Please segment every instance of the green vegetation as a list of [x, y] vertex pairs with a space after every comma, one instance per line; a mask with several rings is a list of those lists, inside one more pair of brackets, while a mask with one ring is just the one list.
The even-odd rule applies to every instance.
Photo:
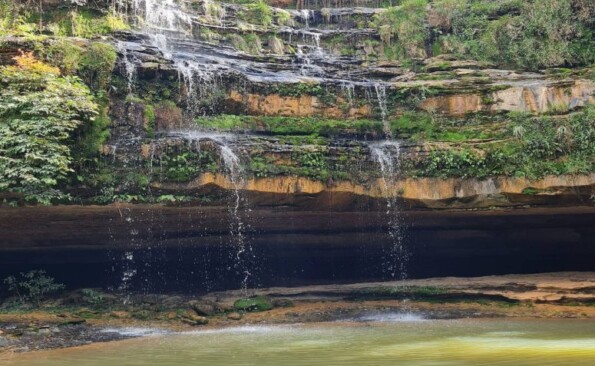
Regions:
[[90, 44], [81, 59], [79, 72], [85, 83], [95, 90], [105, 90], [109, 84], [114, 67], [117, 60], [117, 53], [113, 46], [105, 43], [95, 42]]
[[261, 296], [256, 296], [248, 298], [240, 299], [234, 302], [234, 308], [237, 310], [251, 312], [257, 312], [270, 310], [274, 307], [269, 298]]
[[445, 53], [453, 54], [462, 59], [472, 58], [477, 60], [491, 62], [507, 67], [535, 70], [546, 67], [569, 65], [574, 66], [578, 65], [587, 66], [595, 62], [595, 51], [593, 41], [594, 31], [595, 7], [587, 0], [554, 0], [546, 2], [535, 0], [522, 1], [518, 0], [491, 1], [479, 0], [405, 0], [375, 16], [371, 26], [376, 29], [383, 43], [383, 51], [386, 58], [407, 62], [430, 55], [435, 56]]
[[9, 291], [18, 297], [22, 305], [28, 302], [34, 303], [33, 304], [38, 307], [45, 296], [59, 291], [65, 288], [64, 284], [56, 283], [54, 278], [47, 276], [45, 270], [34, 270], [14, 276], [7, 277], [4, 281]]
[[105, 301], [105, 295], [101, 292], [97, 291], [93, 289], [83, 289], [82, 288], [81, 293], [83, 296], [82, 300], [90, 305], [97, 306], [101, 306]]
[[317, 96], [323, 96], [326, 92], [323, 87], [319, 84], [297, 83], [293, 84], [287, 84], [275, 85], [267, 89], [268, 94], [278, 94], [283, 97], [299, 97], [304, 95]]
[[385, 54], [391, 58], [403, 59], [420, 58], [426, 57], [425, 44], [428, 37], [425, 19], [426, 13], [427, 0], [404, 0], [400, 6], [389, 8], [385, 11], [375, 16], [373, 25], [377, 30], [384, 44], [385, 50]]
[[418, 126], [413, 126], [409, 123], [400, 123], [399, 128], [407, 127], [415, 132], [411, 136], [422, 136], [427, 140], [439, 140], [446, 136], [446, 141], [456, 141], [448, 147], [443, 145], [433, 151], [427, 156], [416, 161], [406, 161], [404, 167], [408, 174], [414, 176], [467, 177], [483, 178], [497, 175], [533, 178], [539, 178], [547, 175], [586, 174], [595, 171], [595, 106], [589, 106], [583, 110], [565, 117], [553, 116], [535, 116], [511, 113], [502, 128], [476, 132], [492, 139], [484, 143], [468, 140], [467, 137], [477, 137], [472, 134], [473, 129], [462, 126], [455, 129], [462, 132], [449, 135], [448, 129], [439, 129], [427, 119]]
[[36, 60], [31, 54], [24, 54], [16, 58], [17, 65], [0, 67], [0, 190], [12, 192], [22, 196], [28, 202], [49, 204], [52, 200], [63, 196], [62, 192], [56, 189], [59, 183], [65, 181], [73, 171], [71, 150], [74, 144], [74, 132], [82, 127], [92, 125], [98, 109], [89, 90], [78, 78], [70, 76], [61, 76], [58, 69]]
[[390, 122], [391, 128], [394, 135], [400, 138], [405, 138], [417, 141], [422, 141], [426, 140], [433, 141], [456, 142], [471, 140], [480, 140], [504, 137], [505, 131], [501, 128], [502, 124], [497, 124], [498, 118], [490, 119], [492, 122], [490, 126], [481, 125], [472, 117], [469, 119], [448, 119], [425, 112], [405, 112], [402, 116]]
[[434, 286], [397, 286], [393, 287], [382, 287], [370, 288], [362, 290], [361, 293], [382, 294], [386, 295], [409, 294], [413, 294], [421, 296], [425, 296], [438, 295], [447, 293], [447, 290], [443, 288]]
[[130, 28], [123, 16], [116, 14], [109, 14], [102, 17], [98, 17], [94, 14], [90, 12], [81, 12], [73, 11], [68, 14], [70, 18], [63, 19], [57, 24], [57, 28], [51, 24], [47, 27], [56, 35], [63, 36], [72, 36], [86, 38], [91, 38], [112, 33], [116, 31], [126, 30]]
[[249, 54], [256, 55], [260, 54], [262, 50], [262, 42], [260, 38], [255, 34], [251, 33], [243, 36], [237, 34], [233, 34], [229, 36], [230, 41], [235, 48], [239, 50]]
[[240, 18], [246, 21], [254, 24], [258, 24], [262, 25], [266, 27], [270, 26], [273, 22], [273, 12], [271, 7], [267, 5], [266, 1], [262, 0], [258, 0], [246, 4], [246, 8], [245, 12], [238, 14], [238, 18]]
[[125, 17], [110, 10], [107, 14], [103, 12], [89, 8], [78, 9], [72, 1], [68, 4], [58, 7], [53, 6], [48, 9], [44, 8], [42, 2], [34, 4], [30, 1], [6, 0], [0, 0], [0, 35], [12, 34], [11, 35], [29, 36], [37, 34], [51, 34], [55, 36], [91, 38], [109, 34], [116, 31], [126, 30], [130, 28]]
[[595, 61], [595, 53], [593, 47], [593, 21], [595, 13], [595, 7], [587, 1], [579, 0], [555, 0], [546, 2], [534, 0], [526, 1], [511, 0], [495, 2], [474, 0], [458, 1], [444, 0], [435, 2], [431, 25], [435, 27], [435, 38], [445, 52], [455, 53], [460, 56], [469, 55], [479, 60], [491, 61], [506, 66], [530, 69], [564, 65], [589, 65]]
[[310, 117], [299, 118], [297, 117], [281, 117], [222, 115], [210, 117], [200, 117], [196, 119], [197, 125], [203, 128], [220, 130], [260, 132], [275, 135], [299, 135], [322, 136], [329, 137], [341, 135], [378, 136], [382, 135], [382, 122], [364, 119], [352, 120], [338, 120]]

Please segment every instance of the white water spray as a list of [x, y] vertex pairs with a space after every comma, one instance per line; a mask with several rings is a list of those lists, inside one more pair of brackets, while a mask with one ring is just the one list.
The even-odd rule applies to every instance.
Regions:
[[397, 204], [398, 192], [396, 189], [400, 165], [400, 144], [395, 141], [385, 141], [377, 144], [370, 145], [370, 152], [373, 159], [378, 165], [381, 171], [380, 188], [384, 197], [386, 197], [386, 215], [388, 218], [388, 232], [391, 243], [388, 249], [385, 253], [385, 260], [383, 264], [383, 268], [390, 277], [403, 279], [407, 277], [407, 266], [409, 255], [404, 245], [403, 234], [403, 222], [399, 208]]
[[134, 63], [130, 59], [131, 55], [129, 55], [127, 47], [125, 42], [119, 41], [117, 46], [119, 51], [122, 55], [122, 60], [124, 64], [124, 69], [126, 75], [128, 92], [131, 93], [133, 90], [134, 83], [136, 76], [136, 67]]
[[389, 124], [387, 120], [388, 114], [387, 102], [386, 85], [382, 83], [375, 83], [374, 86], [375, 91], [379, 108], [380, 109], [384, 132], [387, 138], [392, 138], [392, 133]]
[[209, 140], [213, 142], [218, 146], [221, 159], [224, 169], [228, 176], [233, 187], [233, 202], [229, 207], [231, 219], [229, 229], [232, 244], [234, 248], [234, 257], [236, 269], [242, 277], [242, 288], [247, 291], [249, 281], [252, 275], [250, 271], [250, 263], [253, 258], [252, 248], [249, 243], [246, 237], [246, 232], [249, 228], [245, 221], [248, 210], [244, 208], [245, 203], [241, 193], [244, 188], [245, 184], [244, 174], [240, 158], [234, 151], [229, 143], [230, 135], [206, 133], [193, 130], [186, 130], [182, 131], [172, 131], [169, 136], [178, 136], [191, 141], [200, 147], [200, 140]]

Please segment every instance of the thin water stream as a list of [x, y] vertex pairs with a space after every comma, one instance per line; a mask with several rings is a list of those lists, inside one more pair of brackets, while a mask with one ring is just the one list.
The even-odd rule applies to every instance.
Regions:
[[381, 182], [380, 187], [385, 198], [386, 196], [386, 216], [388, 224], [388, 234], [390, 238], [390, 246], [385, 249], [383, 268], [388, 278], [398, 278], [403, 279], [407, 278], [407, 266], [409, 255], [404, 243], [403, 236], [403, 222], [400, 210], [398, 204], [398, 192], [396, 188], [400, 165], [400, 145], [398, 141], [393, 141], [388, 140], [377, 143], [370, 144], [370, 154], [372, 158], [377, 164], [381, 174]]

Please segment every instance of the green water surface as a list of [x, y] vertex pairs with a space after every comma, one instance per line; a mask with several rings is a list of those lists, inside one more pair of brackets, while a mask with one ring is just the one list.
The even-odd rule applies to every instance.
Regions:
[[328, 365], [510, 365], [595, 365], [595, 321], [584, 320], [424, 320], [416, 321], [362, 322], [283, 326], [254, 326], [149, 336], [139, 339], [107, 343], [84, 347], [11, 356], [0, 363], [7, 366], [20, 365], [66, 366], [143, 365]]

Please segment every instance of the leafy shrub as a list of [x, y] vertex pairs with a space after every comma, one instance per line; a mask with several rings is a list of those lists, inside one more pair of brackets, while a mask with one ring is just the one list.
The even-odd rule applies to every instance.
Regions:
[[74, 75], [78, 70], [84, 53], [83, 49], [70, 41], [66, 39], [61, 39], [42, 50], [43, 56], [48, 62], [54, 66], [59, 67], [63, 74], [68, 75]]
[[277, 24], [282, 25], [291, 26], [295, 25], [293, 19], [291, 15], [292, 14], [287, 11], [282, 9], [276, 9], [276, 12], [275, 12]]
[[197, 175], [198, 171], [197, 165], [190, 162], [193, 160], [193, 156], [188, 153], [183, 153], [178, 155], [169, 157], [169, 156], [165, 159], [166, 167], [165, 174], [168, 180], [179, 182], [186, 182], [192, 179]]
[[[434, 13], [442, 12], [447, 19], [450, 26], [450, 33], [441, 37], [442, 44], [447, 51], [454, 52], [463, 57], [471, 56], [476, 59], [495, 62], [507, 66], [530, 69], [564, 65], [587, 65], [595, 61], [595, 55], [593, 41], [593, 18], [595, 14], [595, 7], [580, 0], [525, 1], [511, 0], [492, 2], [476, 0], [469, 0], [454, 7], [442, 6], [449, 1], [444, 0], [435, 4]], [[435, 25], [440, 32], [445, 31], [443, 21]]]
[[78, 78], [69, 76], [61, 77], [58, 69], [37, 60], [30, 54], [24, 54], [15, 58], [17, 65], [0, 68], [0, 189], [21, 193], [27, 201], [48, 204], [55, 198], [63, 195], [54, 188], [73, 171], [71, 167], [71, 147], [73, 140], [72, 134], [81, 125], [92, 121], [97, 112], [97, 107], [88, 89]]
[[100, 305], [104, 303], [104, 296], [102, 293], [92, 289], [83, 289], [82, 288], [81, 293], [83, 296], [83, 301], [89, 304], [94, 305]]
[[247, 9], [245, 19], [250, 22], [257, 24], [260, 24], [266, 27], [270, 26], [273, 21], [273, 13], [271, 8], [267, 5], [266, 1], [262, 0], [257, 0], [256, 2], [245, 5]]
[[32, 271], [20, 274], [16, 276], [10, 276], [3, 280], [9, 290], [18, 296], [22, 303], [30, 301], [35, 305], [38, 306], [45, 296], [59, 291], [64, 289], [65, 285], [58, 283], [56, 283], [54, 278], [47, 276], [45, 271], [41, 270], [32, 270]]
[[[499, 175], [525, 177], [532, 179], [540, 178], [546, 175], [587, 174], [595, 171], [595, 106], [591, 105], [565, 118], [542, 116], [537, 117], [525, 114], [511, 113], [508, 117], [508, 128], [500, 132], [492, 131], [491, 134], [500, 138], [501, 142], [488, 144], [482, 148], [479, 144], [472, 149], [454, 145], [441, 148], [416, 161], [404, 161], [404, 167], [411, 175], [445, 177], [470, 177], [481, 178]], [[450, 134], [439, 131], [435, 125], [426, 123], [418, 125], [414, 123], [406, 124], [402, 121], [412, 121], [401, 118], [399, 129], [409, 128], [414, 139], [423, 134], [423, 139], [438, 140], [456, 140]], [[473, 129], [465, 127], [457, 134], [464, 138], [474, 135]]]
[[106, 34], [117, 31], [126, 30], [130, 28], [123, 16], [116, 14], [109, 14], [104, 17], [94, 17], [91, 13], [74, 11], [70, 13], [71, 20], [70, 18], [71, 27], [70, 32], [66, 31], [65, 34], [85, 38], [93, 38], [97, 36]]
[[105, 43], [95, 42], [89, 45], [80, 63], [80, 74], [84, 81], [92, 88], [96, 90], [105, 90], [109, 84], [113, 70], [117, 60], [117, 53], [113, 46]]

